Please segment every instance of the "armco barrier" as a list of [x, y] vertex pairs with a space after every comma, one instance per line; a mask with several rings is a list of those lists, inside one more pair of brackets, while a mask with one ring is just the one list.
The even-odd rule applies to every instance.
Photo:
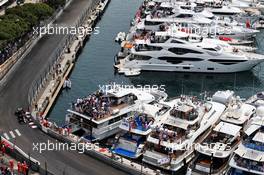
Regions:
[[132, 175], [142, 175], [143, 173], [129, 166], [127, 166], [116, 161], [115, 160], [105, 156], [102, 154], [93, 150], [89, 151], [85, 151], [85, 155], [86, 154], [95, 158], [100, 159], [98, 160], [102, 161], [107, 164], [111, 165], [116, 168], [122, 171]]
[[[83, 152], [87, 155], [97, 159], [118, 169], [132, 175], [142, 175], [143, 173], [137, 170], [130, 166], [128, 166], [106, 156], [105, 156], [99, 152], [98, 152], [94, 150], [86, 150]], [[70, 144], [74, 142], [73, 141], [67, 138], [62, 135], [61, 135], [50, 129], [45, 128], [43, 131], [46, 133], [53, 138], [61, 142]], [[45, 129], [47, 132], [44, 131]]]

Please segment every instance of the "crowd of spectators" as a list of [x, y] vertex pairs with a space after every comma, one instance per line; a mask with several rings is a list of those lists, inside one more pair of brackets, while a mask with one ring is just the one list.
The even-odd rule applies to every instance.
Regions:
[[[2, 64], [11, 57], [14, 53], [18, 51], [18, 49], [22, 47], [26, 42], [30, 36], [30, 34], [26, 34], [28, 35], [24, 36], [20, 39], [15, 40], [15, 41], [6, 42], [2, 43], [2, 46], [0, 44], [0, 65]], [[3, 46], [4, 44], [5, 46], [4, 48]]]
[[138, 129], [144, 131], [148, 129], [149, 129], [150, 125], [152, 125], [154, 121], [154, 119], [147, 116], [149, 115], [145, 114], [135, 114], [135, 117], [134, 117], [129, 120], [129, 124], [130, 128], [134, 129]]
[[111, 113], [110, 103], [111, 105], [111, 103], [108, 97], [104, 97], [104, 94], [100, 92], [98, 92], [98, 93], [87, 96], [89, 97], [83, 98], [78, 98], [76, 102], [75, 104], [74, 102], [74, 110], [78, 112], [86, 115], [91, 117], [96, 120], [102, 118]]
[[12, 173], [8, 167], [3, 165], [0, 167], [0, 175], [12, 175]]
[[177, 133], [178, 132], [174, 131], [167, 129], [169, 128], [163, 127], [156, 126], [156, 127], [152, 134], [152, 137], [156, 138], [160, 140], [160, 142], [163, 141], [167, 141], [174, 142], [177, 138]]

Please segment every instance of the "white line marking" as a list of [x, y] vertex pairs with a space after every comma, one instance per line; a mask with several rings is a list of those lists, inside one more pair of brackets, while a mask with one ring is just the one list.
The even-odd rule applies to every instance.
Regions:
[[3, 134], [6, 139], [9, 140], [10, 139], [8, 135], [6, 134], [8, 133], [5, 133]]
[[16, 137], [14, 133], [12, 132], [14, 131], [11, 131], [9, 132], [13, 139], [14, 138]]
[[18, 129], [15, 129], [15, 133], [16, 132], [18, 136], [21, 136], [21, 134]]

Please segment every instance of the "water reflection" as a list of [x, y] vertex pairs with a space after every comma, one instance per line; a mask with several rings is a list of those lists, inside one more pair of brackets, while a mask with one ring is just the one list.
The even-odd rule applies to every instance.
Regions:
[[255, 75], [255, 73], [251, 71], [247, 72], [236, 73], [230, 74], [215, 74], [193, 73], [163, 72], [143, 72], [140, 76], [136, 77], [131, 77], [130, 79], [132, 83], [137, 85], [140, 84], [147, 84], [151, 85], [153, 84], [162, 85], [166, 85], [166, 90], [169, 96], [173, 96], [181, 94], [199, 94], [205, 91], [210, 92], [214, 92], [218, 90], [223, 90], [228, 89], [236, 91], [239, 96], [247, 97], [258, 91], [263, 87], [263, 83], [259, 77]]

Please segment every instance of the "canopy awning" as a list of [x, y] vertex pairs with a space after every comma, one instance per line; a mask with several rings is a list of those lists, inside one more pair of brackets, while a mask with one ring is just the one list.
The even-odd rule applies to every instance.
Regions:
[[260, 125], [253, 124], [251, 125], [250, 126], [245, 132], [248, 136], [250, 135], [255, 131], [261, 127]]
[[174, 119], [173, 117], [169, 117], [166, 121], [165, 124], [176, 127], [186, 130], [187, 130], [189, 124], [187, 123], [185, 123], [179, 120]]
[[220, 132], [226, 134], [234, 136], [238, 135], [242, 127], [232, 124], [224, 122], [220, 122], [214, 129], [214, 131]]
[[262, 162], [264, 162], [264, 156], [263, 152], [255, 150], [249, 149], [242, 145], [241, 146], [240, 145], [236, 151], [235, 149], [235, 153], [241, 157], [245, 158], [246, 159]]
[[256, 133], [256, 134], [253, 138], [253, 140], [259, 142], [264, 143], [264, 133], [260, 132]]

